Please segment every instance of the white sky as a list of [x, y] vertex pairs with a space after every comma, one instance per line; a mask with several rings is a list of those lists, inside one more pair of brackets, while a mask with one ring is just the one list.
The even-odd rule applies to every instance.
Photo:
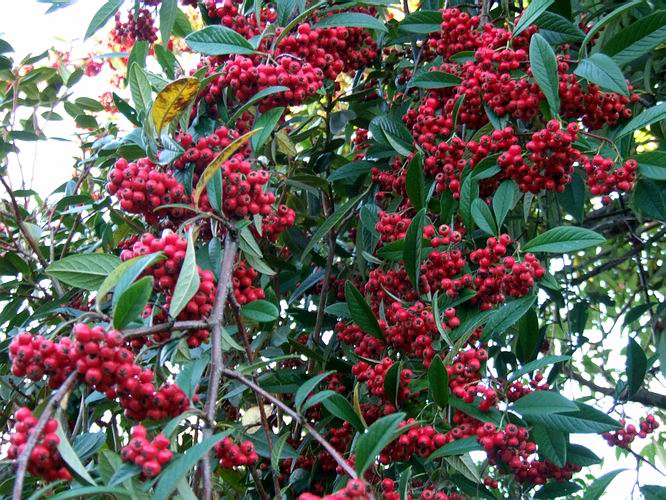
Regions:
[[[29, 53], [37, 54], [50, 47], [54, 46], [60, 50], [71, 50], [72, 59], [83, 57], [96, 50], [96, 40], [89, 40], [83, 45], [83, 35], [91, 18], [104, 1], [100, 0], [79, 0], [76, 4], [48, 15], [43, 15], [49, 5], [39, 3], [34, 0], [2, 0], [0, 4], [3, 8], [0, 18], [0, 37], [9, 42], [15, 49], [14, 59], [19, 59]], [[22, 165], [29, 170], [34, 165], [34, 189], [44, 197], [70, 177], [74, 159], [79, 150], [76, 143], [51, 140], [47, 142], [20, 142], [22, 151], [20, 157]], [[599, 436], [587, 434], [583, 435], [572, 435], [572, 441], [586, 446], [605, 459], [603, 466], [584, 469], [595, 477], [619, 468], [635, 469], [635, 461], [632, 457], [616, 459], [614, 450]], [[627, 471], [618, 476], [613, 482], [603, 498], [615, 500], [630, 498], [636, 475], [633, 471]], [[110, 88], [102, 75], [96, 78], [84, 78], [75, 88], [75, 95], [96, 98]], [[606, 361], [607, 366], [624, 367], [624, 356], [620, 355], [619, 346], [626, 346], [626, 335], [618, 328], [605, 340], [605, 344], [614, 349], [612, 358]], [[73, 122], [66, 113], [60, 112], [66, 121], [49, 123], [44, 131], [48, 137], [71, 137], [76, 130]], [[666, 484], [663, 477], [644, 464], [640, 473], [641, 484]], [[626, 405], [627, 413], [637, 419], [643, 415], [641, 405]], [[570, 383], [564, 394], [572, 398], [586, 396]], [[17, 165], [15, 157], [10, 164], [12, 177], [16, 186], [17, 178]], [[638, 452], [650, 440], [636, 440], [633, 447]], [[663, 393], [665, 389], [662, 384], [651, 389]], [[666, 468], [664, 463], [657, 463], [662, 470]], [[600, 384], [606, 385], [603, 380], [598, 380]]]

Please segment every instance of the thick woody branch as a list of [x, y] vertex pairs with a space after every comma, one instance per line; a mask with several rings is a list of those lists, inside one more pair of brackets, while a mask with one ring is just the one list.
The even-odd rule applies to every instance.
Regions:
[[[205, 410], [207, 425], [203, 433], [204, 440], [211, 436], [215, 421], [218, 394], [223, 367], [223, 363], [221, 343], [221, 325], [231, 281], [238, 245], [234, 235], [229, 231], [225, 239], [224, 252], [220, 272], [214, 307], [209, 319], [211, 326], [211, 356], [210, 373]], [[204, 500], [212, 499], [212, 480], [209, 454], [207, 454], [202, 461], [202, 466], [204, 486]]]
[[43, 411], [38, 420], [36, 425], [32, 430], [24, 449], [17, 459], [16, 476], [12, 496], [12, 500], [21, 500], [24, 481], [28, 463], [31, 454], [36, 445], [41, 433], [57, 408], [66, 395], [72, 390], [79, 374], [76, 371], [70, 374], [53, 396]]
[[[666, 411], [666, 395], [664, 395], [652, 392], [645, 389], [641, 389], [626, 399], [629, 401], [639, 403], [647, 406], [656, 407]], [[586, 379], [580, 374], [569, 368], [565, 368], [564, 373], [583, 386], [588, 388], [595, 392], [611, 397], [615, 398], [615, 389], [608, 387], [604, 387]]]
[[343, 470], [353, 479], [358, 479], [356, 473], [340, 454], [315, 428], [293, 409], [288, 406], [258, 385], [238, 372], [230, 369], [224, 368], [221, 373], [225, 376], [238, 381], [266, 399], [282, 410], [307, 431], [334, 459]]

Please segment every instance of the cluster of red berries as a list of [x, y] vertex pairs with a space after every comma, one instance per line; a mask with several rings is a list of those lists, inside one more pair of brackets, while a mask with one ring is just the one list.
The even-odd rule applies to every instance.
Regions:
[[9, 353], [12, 364], [11, 371], [14, 376], [27, 378], [33, 381], [40, 381], [44, 375], [48, 376], [48, 384], [51, 389], [58, 388], [73, 370], [71, 358], [73, 350], [73, 344], [69, 338], [61, 338], [57, 343], [42, 336], [35, 336], [24, 332], [17, 335], [9, 345]]
[[371, 335], [364, 333], [359, 326], [354, 323], [337, 322], [335, 329], [337, 336], [341, 342], [354, 346], [354, 351], [358, 356], [373, 359], [377, 359], [385, 348], [385, 344], [379, 339]]
[[388, 213], [381, 210], [378, 215], [378, 221], [375, 226], [375, 229], [379, 232], [381, 241], [387, 243], [405, 238], [407, 230], [411, 223], [412, 217], [397, 213]]
[[304, 493], [299, 496], [299, 500], [370, 500], [368, 489], [365, 483], [359, 479], [354, 479], [349, 481], [344, 488], [332, 494], [321, 497], [311, 493]]
[[248, 39], [261, 33], [267, 23], [274, 22], [277, 18], [277, 12], [271, 7], [265, 7], [260, 10], [260, 24], [257, 26], [257, 19], [255, 14], [244, 16], [241, 11], [243, 6], [243, 1], [225, 0], [221, 1], [217, 0], [206, 0], [203, 5], [209, 19], [235, 31], [244, 37]]
[[477, 294], [471, 301], [480, 304], [480, 310], [490, 310], [493, 305], [504, 302], [506, 295], [516, 298], [524, 296], [533, 288], [536, 279], [542, 278], [545, 274], [545, 270], [533, 254], [525, 253], [523, 262], [518, 262], [514, 257], [506, 256], [507, 246], [511, 244], [512, 240], [508, 234], [501, 234], [499, 238], [491, 237], [487, 240], [486, 248], [477, 249], [470, 253], [470, 261], [480, 266], [474, 279], [474, 284]]
[[[149, 275], [155, 278], [155, 289], [166, 294], [166, 306], [170, 304], [185, 256], [188, 242], [174, 233], [166, 233], [161, 239], [149, 233], [145, 233], [128, 248], [124, 249], [121, 253], [121, 260], [126, 261], [136, 257], [159, 252], [163, 252], [166, 258], [158, 261], [144, 270], [144, 275]], [[213, 272], [197, 268], [199, 276], [199, 285], [198, 290], [178, 315], [177, 320], [197, 320], [207, 318], [212, 311], [216, 292], [216, 287]], [[188, 343], [191, 347], [196, 347], [207, 340], [208, 336], [207, 329], [189, 332]], [[166, 320], [163, 314], [158, 314], [152, 319], [157, 320]], [[168, 338], [164, 333], [154, 339], [158, 341]]]
[[[449, 298], [453, 298], [457, 297], [461, 289], [470, 287], [472, 283], [472, 276], [468, 273], [458, 276], [464, 269], [467, 263], [461, 251], [456, 249], [449, 251], [432, 251], [421, 266], [420, 285], [425, 292], [433, 293], [438, 290], [445, 293]], [[432, 246], [437, 246], [450, 239], [448, 235], [441, 237], [433, 237], [430, 242], [437, 242]], [[446, 315], [449, 320], [449, 326], [454, 329], [459, 325], [459, 321], [454, 316]], [[461, 234], [456, 231], [451, 231], [452, 234]], [[448, 225], [443, 227], [448, 230]]]
[[536, 372], [527, 386], [522, 381], [514, 381], [506, 388], [506, 397], [509, 402], [513, 402], [534, 391], [545, 391], [550, 390], [550, 384], [545, 382], [541, 383], [544, 378], [543, 374]]
[[[40, 433], [35, 446], [28, 457], [27, 470], [31, 475], [41, 477], [50, 482], [60, 480], [71, 480], [72, 476], [65, 466], [64, 462], [57, 448], [60, 443], [60, 439], [56, 433], [59, 423], [54, 419], [49, 419]], [[10, 446], [7, 450], [7, 458], [14, 461], [22, 454], [29, 439], [33, 433], [38, 421], [29, 408], [23, 407], [16, 411], [15, 416], [16, 421], [9, 439]]]
[[655, 419], [654, 415], [649, 414], [645, 418], [641, 418], [639, 424], [639, 428], [638, 430], [634, 424], [626, 424], [625, 419], [620, 419], [619, 423], [625, 427], [616, 431], [603, 433], [602, 436], [607, 442], [609, 446], [617, 446], [621, 448], [628, 449], [633, 441], [638, 437], [643, 439], [656, 430], [659, 426], [659, 422]]
[[277, 210], [264, 217], [262, 220], [262, 234], [270, 241], [275, 242], [280, 234], [293, 225], [296, 219], [296, 215], [295, 211], [284, 204], [280, 204]]
[[272, 94], [261, 100], [258, 105], [261, 112], [280, 106], [293, 106], [302, 104], [308, 97], [316, 93], [322, 86], [324, 76], [322, 70], [298, 59], [286, 55], [280, 58], [277, 64], [268, 64], [257, 62], [249, 57], [238, 55], [225, 63], [219, 76], [214, 79], [205, 98], [208, 103], [218, 102], [224, 89], [229, 88], [233, 90], [236, 102], [244, 103], [260, 91], [273, 86], [286, 86], [288, 90]]
[[442, 56], [447, 60], [453, 55], [463, 51], [475, 51], [480, 45], [480, 38], [477, 31], [480, 21], [479, 16], [472, 16], [456, 8], [442, 9], [442, 17], [441, 30], [437, 32], [432, 33], [427, 42], [429, 48], [433, 51]]
[[143, 480], [157, 476], [161, 471], [163, 466], [171, 460], [173, 453], [168, 449], [170, 442], [168, 438], [162, 434], [159, 434], [149, 441], [147, 431], [143, 426], [137, 425], [131, 429], [131, 438], [127, 446], [123, 447], [120, 453], [121, 459], [125, 462], [133, 463], [141, 468], [141, 474], [140, 478]]
[[239, 444], [234, 443], [233, 439], [227, 436], [219, 442], [215, 444], [214, 449], [216, 455], [219, 460], [220, 466], [225, 469], [232, 469], [238, 466], [250, 466], [256, 464], [258, 457], [252, 442], [246, 440]]
[[456, 357], [453, 364], [446, 367], [449, 378], [449, 384], [452, 394], [468, 403], [473, 403], [479, 394], [483, 399], [479, 402], [479, 409], [485, 413], [497, 404], [497, 394], [495, 390], [480, 383], [481, 377], [481, 369], [482, 365], [488, 358], [488, 352], [484, 349], [476, 349], [472, 348], [465, 351], [460, 352]]
[[186, 194], [184, 186], [172, 175], [166, 172], [160, 172], [152, 162], [146, 158], [130, 163], [121, 157], [115, 164], [108, 175], [107, 191], [112, 195], [116, 195], [119, 199], [121, 208], [128, 213], [141, 214], [149, 224], [157, 224], [160, 218], [168, 216], [177, 219], [183, 218], [184, 213], [182, 208], [169, 208], [157, 210], [160, 206], [178, 203], [189, 203], [189, 198]]
[[195, 141], [191, 134], [187, 133], [181, 133], [176, 136], [176, 140], [186, 152], [173, 162], [173, 167], [178, 170], [182, 170], [189, 165], [194, 165], [194, 172], [197, 178], [214, 158], [218, 152], [223, 150], [230, 145], [232, 141], [240, 135], [238, 130], [222, 126], [214, 130], [214, 132], [207, 136], [201, 136]]
[[[394, 363], [392, 359], [386, 357], [379, 363], [372, 366], [364, 361], [360, 361], [352, 366], [352, 374], [357, 378], [359, 382], [366, 382], [369, 390], [372, 395], [382, 398], [387, 398], [384, 389], [384, 381], [387, 373]], [[411, 392], [409, 386], [413, 374], [411, 370], [405, 368], [400, 371], [397, 392], [397, 400], [401, 401], [409, 397]]]
[[436, 431], [434, 427], [430, 425], [422, 426], [415, 426], [415, 420], [411, 418], [400, 423], [398, 427], [414, 426], [404, 433], [393, 443], [382, 451], [379, 457], [379, 461], [383, 464], [387, 465], [394, 461], [409, 461], [415, 453], [422, 458], [426, 458], [433, 452], [447, 443], [445, 434]]
[[[419, 301], [408, 307], [394, 300], [386, 310], [386, 327], [384, 331], [384, 336], [388, 344], [411, 357], [423, 358], [423, 364], [426, 368], [430, 366], [431, 361], [436, 353], [432, 346], [433, 338], [438, 335], [434, 317], [431, 311], [426, 308], [424, 303]], [[458, 321], [455, 317], [455, 309], [451, 308], [453, 312], [452, 321]]]
[[622, 166], [615, 168], [615, 162], [611, 159], [605, 158], [599, 155], [595, 155], [592, 159], [584, 158], [582, 162], [587, 175], [587, 184], [591, 194], [595, 196], [606, 195], [614, 191], [623, 192], [627, 192], [631, 190], [635, 182], [638, 166], [638, 162], [633, 159], [626, 160]]
[[137, 14], [132, 8], [127, 12], [127, 21], [122, 21], [120, 12], [115, 13], [115, 25], [111, 33], [111, 41], [123, 47], [132, 47], [136, 41], [145, 41], [152, 43], [156, 41], [158, 29], [154, 24], [154, 20], [149, 10], [144, 8], [140, 8]]
[[255, 269], [251, 267], [244, 261], [240, 260], [233, 272], [232, 277], [233, 292], [236, 300], [240, 305], [243, 305], [256, 300], [260, 300], [265, 298], [265, 293], [263, 288], [254, 286], [254, 282], [258, 278], [259, 274]]

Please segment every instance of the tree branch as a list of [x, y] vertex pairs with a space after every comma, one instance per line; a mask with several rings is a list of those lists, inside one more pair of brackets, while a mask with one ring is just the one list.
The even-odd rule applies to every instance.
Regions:
[[21, 500], [24, 481], [29, 458], [38, 441], [39, 437], [47, 423], [62, 400], [73, 388], [75, 383], [78, 378], [78, 372], [74, 371], [67, 378], [53, 396], [44, 409], [38, 420], [36, 425], [32, 430], [27, 442], [22, 452], [17, 459], [16, 477], [12, 495], [12, 500]]
[[[230, 286], [237, 249], [237, 241], [232, 233], [228, 232], [225, 238], [224, 252], [214, 307], [210, 317], [211, 331], [211, 356], [210, 373], [205, 410], [207, 425], [203, 432], [203, 439], [210, 437], [214, 428], [217, 403], [217, 398], [223, 367], [223, 362], [221, 344], [221, 324]], [[204, 500], [212, 499], [212, 480], [209, 454], [206, 454], [202, 462], [204, 489]]]
[[187, 330], [210, 329], [212, 326], [212, 320], [194, 320], [190, 321], [171, 321], [148, 327], [137, 328], [124, 331], [123, 336], [124, 339], [130, 339], [143, 337], [170, 330], [178, 330], [183, 331]]
[[295, 421], [308, 431], [316, 441], [318, 441], [324, 448], [334, 459], [343, 470], [353, 479], [357, 479], [358, 477], [353, 469], [333, 446], [308, 422], [298, 413], [255, 383], [238, 372], [230, 369], [224, 368], [222, 374], [239, 382], [261, 395], [268, 400], [281, 409]]
[[[664, 395], [652, 392], [645, 389], [641, 389], [627, 398], [628, 401], [635, 402], [648, 406], [657, 407], [663, 410], [666, 410], [666, 395]], [[593, 382], [586, 379], [580, 374], [570, 368], [566, 367], [562, 371], [580, 384], [596, 392], [603, 394], [603, 395], [615, 398], [615, 389], [601, 386]]]

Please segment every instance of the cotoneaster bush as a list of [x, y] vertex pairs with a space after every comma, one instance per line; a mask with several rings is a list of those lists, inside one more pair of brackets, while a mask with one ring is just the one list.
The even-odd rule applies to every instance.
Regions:
[[[419, 499], [599, 497], [622, 469], [596, 477], [602, 459], [582, 443], [588, 433], [636, 460], [636, 469], [661, 467], [664, 438], [659, 432], [666, 396], [656, 392], [666, 367], [661, 246], [666, 235], [663, 77], [666, 18], [663, 2], [505, 1], [352, 2], [108, 0], [91, 20], [85, 38], [106, 28], [105, 47], [81, 62], [59, 52], [17, 60], [9, 43], [0, 40], [2, 184], [0, 249], [2, 349], [3, 496], [16, 498], [170, 498]], [[64, 114], [76, 120], [81, 148], [73, 176], [45, 200], [25, 186], [13, 185], [7, 169], [24, 141], [46, 140], [42, 125]], [[83, 75], [100, 81], [110, 74], [114, 92], [73, 99], [70, 90]], [[636, 478], [645, 498], [660, 498], [666, 490]], [[47, 158], [37, 168], [61, 171], [62, 159]], [[50, 2], [52, 11], [75, 2]]]

